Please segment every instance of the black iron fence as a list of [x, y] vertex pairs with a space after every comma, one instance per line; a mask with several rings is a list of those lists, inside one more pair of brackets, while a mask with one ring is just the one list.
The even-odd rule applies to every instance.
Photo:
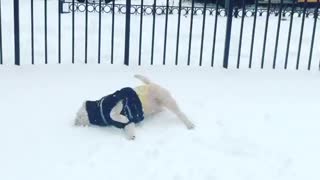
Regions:
[[[99, 3], [88, 3], [88, 6], [84, 3], [75, 2], [74, 4], [70, 1], [61, 3], [62, 13], [70, 13], [73, 11], [80, 13], [84, 13], [87, 11], [90, 13], [99, 13], [100, 9]], [[270, 3], [269, 15], [273, 15], [277, 16], [279, 12], [280, 6], [282, 9], [282, 16], [290, 16], [292, 10], [292, 6], [295, 6], [294, 15], [301, 17], [303, 14], [303, 3], [288, 3], [288, 2], [281, 5], [278, 3]], [[126, 14], [126, 4], [114, 4], [110, 3], [106, 4], [101, 4], [101, 9], [102, 13], [113, 13], [113, 8], [116, 13], [121, 14]], [[136, 15], [143, 13], [143, 15], [153, 15], [154, 5], [143, 5], [143, 6], [135, 4], [131, 6], [130, 10], [131, 14]], [[258, 16], [262, 16], [267, 14], [268, 10], [268, 4], [262, 3], [258, 3], [258, 7], [257, 12]], [[253, 5], [245, 5], [245, 16], [247, 17], [254, 16], [255, 10]], [[166, 15], [167, 6], [157, 5], [155, 8], [156, 15]], [[311, 6], [309, 5], [306, 9], [305, 13], [306, 17], [314, 17], [316, 5]], [[215, 15], [216, 9], [215, 4], [207, 4], [206, 9], [207, 14], [212, 16]], [[179, 6], [174, 6], [170, 5], [172, 6], [168, 6], [168, 15], [178, 15], [179, 11]], [[200, 6], [194, 6], [193, 11], [194, 15], [204, 15], [204, 5]], [[181, 6], [181, 15], [185, 16], [191, 14], [192, 6]], [[237, 18], [238, 17], [242, 17], [243, 12], [242, 7], [234, 6], [233, 16]], [[224, 7], [218, 4], [218, 8], [217, 12], [219, 16], [223, 17], [227, 17], [227, 9]], [[319, 13], [317, 18], [320, 18]]]
[[[289, 62], [295, 61], [295, 69], [299, 69], [301, 60], [307, 61], [307, 69], [310, 70], [314, 66], [320, 67], [320, 36], [317, 24], [320, 18], [319, 11], [320, 4], [319, 0], [309, 2], [309, 0], [288, 2], [283, 0], [276, 2], [269, 0], [263, 2], [255, 0], [253, 4], [248, 4], [243, 0], [236, 7], [233, 0], [229, 0], [227, 8], [211, 1], [205, 0], [201, 3], [196, 3], [192, 0], [188, 3], [184, 3], [180, 0], [178, 4], [170, 5], [170, 1], [166, 0], [164, 5], [158, 5], [159, 1], [154, 0], [151, 5], [146, 5], [144, 0], [140, 0], [138, 4], [132, 5], [131, 0], [126, 0], [126, 4], [118, 4], [113, 0], [109, 3], [99, 1], [94, 3], [86, 1], [80, 3], [75, 0], [56, 0], [55, 13], [48, 13], [48, 9], [55, 8], [48, 6], [48, 0], [43, 0], [43, 29], [44, 49], [43, 60], [45, 64], [49, 63], [48, 58], [60, 64], [63, 58], [62, 51], [71, 55], [71, 63], [77, 63], [75, 35], [78, 30], [76, 26], [76, 16], [80, 14], [85, 18], [81, 21], [84, 25], [84, 37], [81, 43], [84, 44], [84, 53], [83, 62], [87, 64], [90, 59], [88, 55], [90, 37], [97, 36], [97, 63], [101, 63], [107, 59], [113, 64], [119, 51], [115, 52], [115, 42], [120, 37], [124, 40], [123, 47], [116, 47], [123, 49], [123, 59], [116, 58], [128, 66], [138, 58], [138, 64], [142, 65], [143, 47], [143, 40], [147, 35], [151, 41], [150, 64], [154, 65], [155, 53], [155, 45], [160, 43], [154, 38], [160, 35], [156, 33], [157, 16], [164, 16], [162, 43], [162, 53], [157, 53], [157, 57], [161, 56], [163, 66], [167, 63], [168, 55], [168, 43], [170, 39], [170, 50], [174, 53], [174, 65], [182, 64], [179, 59], [186, 59], [186, 65], [191, 65], [193, 61], [200, 66], [204, 65], [204, 55], [212, 68], [217, 60], [222, 61], [222, 66], [228, 69], [231, 60], [236, 62], [235, 67], [240, 69], [243, 59], [247, 59], [247, 67], [251, 68], [259, 61], [259, 68], [265, 68], [266, 56], [270, 56], [270, 52], [267, 47], [272, 46], [272, 68], [282, 67], [287, 69]], [[31, 64], [35, 64], [35, 58], [38, 52], [35, 46], [35, 36], [39, 35], [34, 24], [38, 17], [35, 17], [34, 3], [40, 1], [30, 0], [30, 42], [21, 41], [20, 18], [19, 14], [21, 7], [19, 6], [20, 0], [14, 0], [14, 10], [13, 14], [14, 20], [14, 64], [20, 65], [25, 55], [21, 53], [21, 45], [29, 42], [31, 53]], [[54, 36], [48, 32], [48, 24], [53, 24], [47, 20], [51, 16], [57, 16], [57, 41], [55, 46], [57, 59], [48, 55], [49, 46], [48, 37]], [[103, 50], [101, 46], [103, 18], [102, 14], [109, 14], [111, 23], [108, 56], [102, 56]], [[71, 46], [70, 50], [64, 50], [62, 46], [65, 40], [61, 36], [65, 33], [62, 22], [66, 16], [71, 17]], [[3, 41], [3, 27], [2, 23], [3, 15], [0, 2], [0, 65], [10, 61], [10, 59], [3, 59]], [[117, 21], [114, 16], [125, 15], [124, 36], [119, 36], [115, 36]], [[93, 13], [98, 15], [98, 30], [95, 34], [89, 33], [89, 15]], [[132, 37], [138, 39], [137, 57], [130, 56], [131, 42]], [[169, 17], [175, 19], [175, 37], [168, 36]], [[146, 16], [151, 16], [150, 24], [151, 28], [151, 34], [144, 34]], [[188, 41], [182, 44], [181, 39], [182, 31], [188, 30]], [[223, 46], [223, 56], [217, 59], [217, 46]], [[300, 23], [299, 35], [292, 35], [296, 23]], [[308, 57], [305, 53], [301, 56], [301, 50], [304, 44], [308, 44]], [[262, 39], [262, 48], [255, 51], [257, 38]], [[139, 34], [129, 33], [133, 26], [139, 26]], [[139, 24], [131, 24], [132, 16], [139, 18]], [[206, 27], [210, 15], [213, 22], [210, 28]], [[200, 48], [193, 48], [194, 41], [200, 41]], [[244, 40], [251, 42], [246, 44], [247, 55], [244, 55]], [[188, 18], [189, 24], [182, 24], [182, 17]], [[192, 55], [193, 51], [200, 51], [196, 60]], [[286, 46], [279, 47], [279, 41], [286, 41]], [[204, 46], [204, 41], [211, 42], [210, 52], [208, 46]], [[263, 28], [257, 26], [263, 16]], [[306, 26], [306, 19], [313, 21], [312, 25]], [[196, 21], [201, 21], [201, 27], [194, 27]], [[257, 31], [263, 32], [263, 38], [257, 37]], [[224, 36], [224, 42], [217, 41], [220, 36]], [[201, 36], [194, 37], [196, 28]], [[239, 26], [235, 26], [233, 21], [240, 21]], [[285, 54], [280, 61], [279, 52]], [[292, 43], [294, 38], [298, 38], [297, 44]], [[235, 40], [231, 32], [237, 32]], [[270, 34], [270, 29], [274, 29], [276, 33]], [[307, 32], [311, 37], [303, 38]], [[296, 52], [294, 60], [291, 51]], [[286, 28], [285, 39], [282, 32]], [[207, 34], [211, 34], [211, 39], [207, 39]], [[186, 46], [183, 52], [180, 46]], [[218, 33], [219, 29], [223, 29], [222, 33]], [[174, 37], [175, 45], [171, 45]], [[271, 18], [274, 23], [270, 26]], [[274, 39], [270, 44], [270, 38]], [[182, 58], [181, 54], [187, 55]], [[176, 49], [172, 51], [172, 46]], [[219, 21], [223, 21], [222, 25]]]

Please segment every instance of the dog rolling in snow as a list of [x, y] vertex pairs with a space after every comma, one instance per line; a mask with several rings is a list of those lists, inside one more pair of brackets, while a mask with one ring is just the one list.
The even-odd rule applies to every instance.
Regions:
[[121, 89], [110, 95], [104, 97], [96, 101], [85, 101], [77, 114], [75, 121], [75, 125], [80, 126], [96, 125], [99, 126], [113, 126], [124, 129], [126, 136], [131, 140], [135, 139], [135, 125], [146, 118], [159, 113], [165, 108], [174, 113], [185, 125], [189, 129], [193, 129], [194, 125], [180, 109], [174, 99], [168, 91], [160, 86], [152, 82], [144, 76], [138, 75], [134, 76], [145, 84], [134, 88], [129, 88], [129, 87]]

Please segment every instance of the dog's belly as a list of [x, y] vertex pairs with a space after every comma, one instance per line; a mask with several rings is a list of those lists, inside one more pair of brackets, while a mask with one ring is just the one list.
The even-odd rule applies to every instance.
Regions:
[[144, 107], [143, 105], [144, 115], [146, 117], [151, 116], [160, 112], [164, 110], [163, 109], [157, 102], [150, 100], [149, 101], [148, 105]]

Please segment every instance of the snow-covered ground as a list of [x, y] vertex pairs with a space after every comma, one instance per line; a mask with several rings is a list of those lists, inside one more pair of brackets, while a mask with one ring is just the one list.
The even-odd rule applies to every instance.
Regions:
[[[204, 68], [180, 68], [156, 67], [144, 68], [101, 65], [94, 66], [90, 65], [54, 65], [28, 66], [21, 67], [0, 66], [0, 80], [1, 84], [0, 95], [0, 150], [0, 178], [7, 180], [31, 179], [38, 180], [75, 179], [79, 180], [92, 179], [113, 179], [117, 180], [136, 179], [142, 180], [153, 179], [189, 179], [228, 180], [232, 179], [247, 180], [299, 180], [304, 179], [319, 180], [318, 165], [320, 160], [319, 123], [320, 91], [319, 74], [307, 72], [255, 71], [213, 70]], [[137, 137], [135, 141], [128, 141], [119, 129], [91, 127], [87, 128], [74, 127], [72, 123], [76, 112], [84, 99], [95, 99], [124, 86], [135, 86], [142, 83], [132, 77], [135, 72], [149, 75], [152, 80], [161, 84], [172, 92], [181, 107], [197, 126], [193, 131], [188, 130], [171, 114], [166, 112], [152, 119], [147, 120], [137, 128]]]
[[[245, 19], [241, 70], [235, 70], [240, 24], [240, 19], [234, 19], [230, 56], [230, 70], [221, 69], [224, 45], [226, 18], [219, 17], [215, 69], [210, 68], [214, 17], [209, 15], [206, 22], [206, 31], [204, 45], [204, 67], [198, 67], [202, 20], [202, 16], [195, 16], [194, 24], [191, 66], [186, 67], [190, 17], [181, 16], [181, 34], [179, 54], [180, 65], [174, 68], [177, 15], [170, 15], [168, 29], [167, 66], [157, 66], [162, 63], [164, 28], [165, 16], [156, 16], [155, 62], [156, 66], [150, 66], [152, 16], [144, 16], [144, 26], [142, 60], [143, 67], [137, 67], [138, 58], [139, 16], [132, 14], [131, 45], [131, 67], [122, 66], [124, 47], [124, 15], [116, 14], [115, 35], [115, 65], [110, 65], [111, 14], [102, 14], [102, 65], [92, 65], [97, 63], [98, 43], [98, 15], [90, 12], [89, 23], [89, 65], [82, 65], [84, 61], [84, 14], [76, 12], [76, 65], [71, 65], [71, 14], [62, 14], [62, 65], [55, 65], [58, 61], [58, 53], [57, 1], [48, 0], [48, 57], [49, 65], [44, 65], [44, 50], [43, 1], [35, 0], [35, 66], [31, 66], [30, 17], [30, 1], [21, 0], [21, 59], [23, 66], [12, 66], [14, 60], [13, 49], [13, 28], [12, 1], [1, 0], [2, 5], [3, 55], [5, 65], [0, 67], [0, 180], [19, 180], [23, 179], [42, 180], [73, 179], [78, 180], [97, 179], [120, 180], [134, 179], [204, 180], [299, 180], [303, 179], [319, 180], [318, 165], [320, 161], [320, 134], [319, 130], [320, 84], [318, 67], [320, 54], [319, 25], [317, 29], [312, 68], [311, 72], [306, 71], [313, 23], [313, 18], [306, 18], [300, 71], [294, 71], [298, 46], [301, 18], [294, 18], [292, 40], [289, 56], [289, 71], [283, 71], [284, 59], [289, 21], [282, 21], [282, 26], [279, 44], [277, 69], [271, 71], [277, 22], [277, 17], [270, 17], [265, 70], [259, 70], [261, 58], [265, 21], [265, 17], [258, 17], [253, 64], [253, 70], [247, 70], [249, 55], [253, 18]], [[126, 140], [121, 130], [113, 128], [101, 128], [95, 127], [81, 128], [73, 126], [73, 119], [83, 100], [99, 98], [120, 88], [128, 86], [134, 87], [142, 83], [132, 77], [136, 73], [144, 74], [170, 90], [181, 107], [196, 125], [195, 130], [189, 131], [172, 114], [165, 112], [142, 123], [137, 129], [137, 138], [134, 142]]]

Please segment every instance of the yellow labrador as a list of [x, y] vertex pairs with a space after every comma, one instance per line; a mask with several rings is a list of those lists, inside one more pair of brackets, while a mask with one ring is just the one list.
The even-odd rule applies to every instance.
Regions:
[[110, 95], [106, 96], [99, 100], [95, 101], [85, 101], [77, 114], [75, 121], [75, 125], [80, 126], [87, 126], [93, 124], [93, 125], [106, 126], [112, 125], [123, 129], [128, 139], [135, 139], [135, 124], [140, 122], [145, 119], [160, 112], [165, 108], [175, 114], [185, 125], [189, 129], [193, 129], [195, 126], [181, 110], [178, 106], [175, 100], [169, 92], [168, 90], [152, 82], [147, 78], [141, 75], [135, 75], [136, 78], [142, 81], [145, 84], [134, 88], [124, 88]]

